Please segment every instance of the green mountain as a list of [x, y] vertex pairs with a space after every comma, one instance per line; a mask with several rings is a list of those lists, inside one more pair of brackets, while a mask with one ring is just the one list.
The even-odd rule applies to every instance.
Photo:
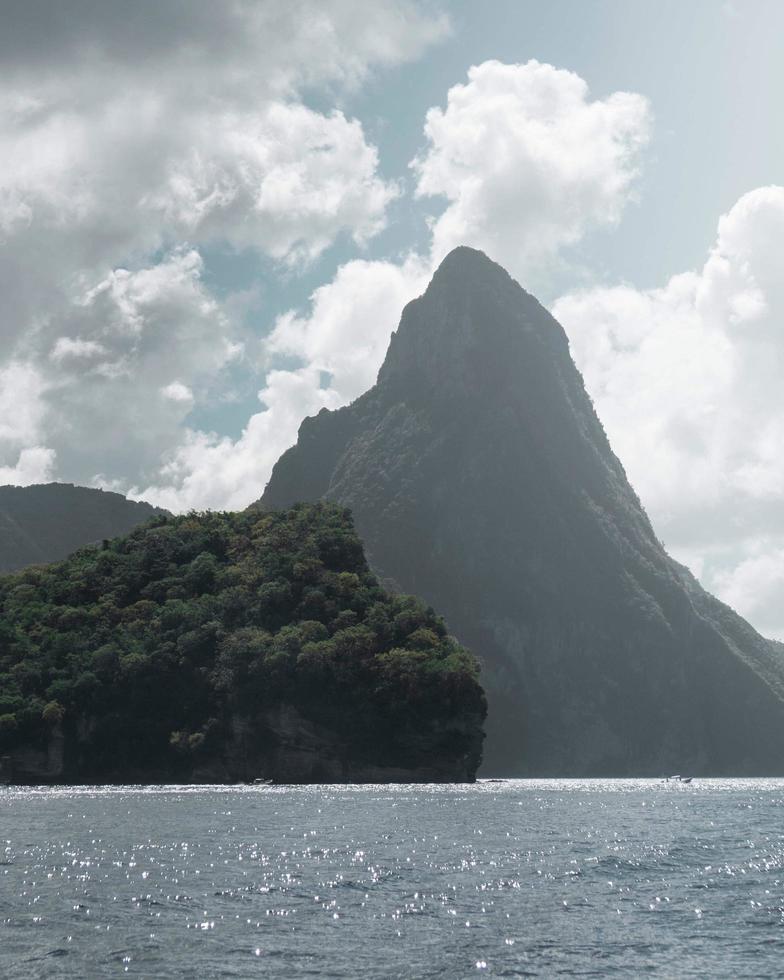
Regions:
[[126, 533], [153, 516], [164, 512], [146, 503], [130, 501], [120, 494], [66, 484], [53, 483], [26, 487], [0, 486], [0, 572], [16, 571], [29, 565], [58, 561], [78, 548]]
[[372, 567], [381, 578], [424, 597], [441, 611], [460, 640], [481, 653], [489, 705], [486, 771], [499, 774], [610, 775], [667, 773], [774, 774], [784, 772], [784, 660], [781, 647], [766, 640], [731, 610], [703, 591], [690, 574], [666, 554], [607, 439], [572, 359], [564, 330], [538, 302], [481, 252], [459, 247], [446, 258], [423, 295], [406, 306], [375, 386], [351, 405], [304, 421], [296, 444], [277, 464], [259, 506], [279, 509], [298, 501], [330, 500], [351, 508]]
[[211, 514], [156, 518], [124, 537], [79, 551], [60, 564], [33, 567], [0, 580], [0, 754], [4, 779], [21, 782], [231, 781], [267, 777], [286, 782], [471, 780], [480, 761], [486, 707], [475, 659], [447, 634], [443, 621], [417, 599], [386, 593], [370, 571], [347, 511], [334, 505], [316, 504], [280, 513]]

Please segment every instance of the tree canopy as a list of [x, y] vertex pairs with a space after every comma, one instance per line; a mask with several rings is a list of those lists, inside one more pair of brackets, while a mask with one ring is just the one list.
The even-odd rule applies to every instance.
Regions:
[[56, 725], [63, 729], [79, 756], [79, 771], [96, 779], [124, 772], [186, 773], [196, 757], [218, 749], [234, 716], [253, 717], [274, 704], [287, 704], [357, 743], [358, 750], [392, 758], [400, 747], [399, 732], [467, 716], [480, 726], [486, 711], [476, 660], [449, 635], [443, 621], [417, 598], [387, 593], [370, 571], [348, 511], [332, 504], [299, 505], [285, 512], [205, 513], [179, 517], [159, 516], [126, 536], [78, 551], [65, 561], [0, 578], [0, 753], [25, 744], [43, 744]]

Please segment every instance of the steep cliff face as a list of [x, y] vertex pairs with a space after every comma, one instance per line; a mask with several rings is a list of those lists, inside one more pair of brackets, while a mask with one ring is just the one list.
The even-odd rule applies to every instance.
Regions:
[[15, 571], [29, 565], [58, 561], [78, 548], [126, 533], [153, 516], [164, 512], [146, 503], [128, 500], [120, 494], [66, 484], [51, 483], [26, 487], [0, 486], [0, 573]]
[[58, 724], [42, 738], [31, 743], [15, 746], [5, 754], [0, 754], [0, 783], [32, 785], [59, 783], [63, 781], [66, 769], [65, 762], [65, 737], [62, 726]]
[[784, 771], [784, 663], [781, 650], [703, 590], [688, 572], [667, 556], [611, 448], [574, 365], [563, 329], [533, 297], [480, 252], [460, 247], [445, 259], [424, 295], [406, 306], [375, 387], [346, 408], [304, 421], [297, 444], [279, 460], [259, 506], [279, 508], [300, 500], [331, 499], [351, 508], [373, 569], [383, 578], [434, 603], [459, 639], [481, 653], [490, 706], [485, 756], [487, 772], [521, 774], [634, 774], [689, 770], [701, 773], [779, 773]]
[[[405, 733], [406, 753], [390, 753], [386, 759], [378, 750], [374, 731], [349, 734], [308, 717], [301, 710], [288, 702], [259, 709], [253, 717], [234, 715], [231, 719], [229, 736], [218, 752], [209, 753], [195, 763], [188, 778], [206, 782], [250, 781], [262, 775], [278, 783], [344, 783], [473, 782], [482, 752], [481, 719], [466, 717], [453, 719], [445, 724], [422, 718], [420, 726]], [[467, 749], [463, 752], [454, 752], [453, 747], [459, 743]]]
[[[162, 752], [158, 768], [129, 766], [119, 757], [116, 768], [108, 767], [97, 773], [85, 767], [85, 755], [89, 753], [89, 744], [74, 731], [67, 745], [62, 725], [34, 743], [16, 746], [0, 757], [0, 782], [18, 785], [65, 784], [95, 779], [123, 783], [178, 780], [211, 783], [249, 782], [262, 777], [278, 783], [301, 784], [324, 783], [398, 783], [473, 782], [482, 752], [481, 717], [467, 716], [432, 725], [424, 716], [416, 730], [406, 732], [407, 753], [395, 759], [393, 752], [387, 760], [374, 744], [375, 732], [367, 731], [368, 739], [363, 741], [309, 719], [294, 705], [283, 703], [270, 707], [262, 707], [252, 716], [231, 715], [223, 737], [193, 759], [173, 761]], [[464, 752], [453, 751], [456, 744], [464, 745]]]

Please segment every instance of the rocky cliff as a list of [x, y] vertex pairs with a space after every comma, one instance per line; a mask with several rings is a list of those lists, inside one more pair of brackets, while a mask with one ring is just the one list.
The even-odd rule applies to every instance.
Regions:
[[0, 486], [0, 573], [18, 570], [29, 565], [57, 561], [81, 547], [123, 534], [162, 511], [146, 503], [128, 500], [120, 494], [66, 484], [51, 483], [26, 487]]
[[[294, 705], [282, 703], [272, 707], [261, 706], [252, 715], [229, 717], [224, 736], [183, 765], [181, 760], [169, 759], [164, 745], [157, 766], [127, 765], [121, 754], [115, 767], [109, 765], [94, 773], [89, 766], [89, 724], [81, 737], [73, 732], [66, 747], [66, 734], [61, 724], [40, 739], [12, 747], [0, 756], [0, 784], [25, 785], [67, 784], [98, 780], [119, 783], [190, 781], [202, 783], [238, 783], [264, 778], [279, 784], [473, 782], [481, 753], [481, 730], [476, 719], [470, 716], [431, 726], [424, 717], [418, 730], [407, 733], [408, 755], [396, 760], [358, 746], [344, 731], [313, 722]], [[453, 747], [459, 743], [469, 747], [467, 752], [454, 752]]]
[[461, 247], [445, 258], [424, 295], [406, 306], [374, 388], [348, 407], [303, 421], [298, 442], [277, 464], [259, 506], [276, 508], [304, 500], [330, 499], [351, 508], [373, 569], [385, 580], [436, 605], [460, 640], [481, 653], [490, 707], [485, 772], [500, 774], [596, 775], [657, 774], [675, 771], [721, 774], [780, 774], [784, 767], [784, 661], [780, 647], [765, 640], [731, 610], [704, 592], [694, 578], [665, 553], [605, 434], [570, 355], [566, 333], [547, 311], [483, 253]]

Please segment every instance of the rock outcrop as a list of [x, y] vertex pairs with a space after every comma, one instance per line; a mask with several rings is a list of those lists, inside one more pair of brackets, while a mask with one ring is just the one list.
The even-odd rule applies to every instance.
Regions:
[[423, 596], [440, 610], [459, 639], [481, 654], [489, 706], [485, 773], [521, 775], [626, 775], [690, 771], [708, 774], [779, 774], [784, 771], [784, 660], [781, 647], [764, 639], [729, 608], [704, 592], [694, 578], [666, 554], [607, 439], [572, 359], [564, 330], [539, 303], [482, 253], [461, 247], [447, 256], [424, 294], [406, 307], [374, 387], [350, 406], [303, 421], [297, 445], [279, 459], [259, 506], [276, 509], [298, 501], [331, 500], [351, 508], [373, 569], [388, 583]]
[[[290, 704], [283, 703], [263, 711], [254, 718], [236, 716], [232, 718], [230, 738], [220, 754], [195, 765], [192, 775], [194, 779], [207, 782], [227, 782], [250, 781], [261, 776], [277, 783], [394, 783], [473, 782], [481, 754], [482, 742], [481, 730], [471, 718], [454, 719], [448, 724], [431, 726], [424, 718], [420, 729], [408, 733], [408, 764], [381, 761], [366, 752], [346, 735], [306, 717], [301, 710]], [[457, 739], [471, 747], [466, 753], [456, 754], [444, 749]]]
[[58, 725], [31, 743], [16, 746], [5, 754], [0, 755], [0, 784], [42, 785], [63, 782], [65, 775], [65, 737], [62, 726]]
[[[168, 769], [163, 758], [161, 769], [119, 767], [100, 774], [103, 781], [127, 783], [169, 781], [173, 779], [219, 784], [249, 782], [262, 778], [280, 784], [347, 783], [396, 783], [473, 782], [482, 751], [482, 731], [472, 718], [430, 727], [424, 718], [420, 729], [408, 735], [410, 765], [379, 762], [343, 734], [309, 719], [294, 705], [280, 704], [251, 716], [232, 716], [226, 739], [197, 758], [187, 769]], [[78, 734], [66, 753], [66, 738], [60, 725], [37, 743], [18, 746], [0, 757], [0, 784], [27, 785], [67, 784], [82, 782], [85, 777], [79, 763], [80, 748]], [[465, 753], [454, 754], [447, 746], [456, 739], [470, 747]]]

